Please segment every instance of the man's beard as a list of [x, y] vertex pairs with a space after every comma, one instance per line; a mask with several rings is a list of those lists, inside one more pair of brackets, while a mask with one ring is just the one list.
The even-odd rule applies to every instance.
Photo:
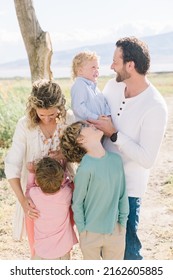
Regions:
[[125, 80], [130, 78], [131, 77], [129, 73], [128, 74], [125, 70], [123, 71], [121, 72], [123, 73], [117, 73], [116, 80], [118, 82], [123, 82]]

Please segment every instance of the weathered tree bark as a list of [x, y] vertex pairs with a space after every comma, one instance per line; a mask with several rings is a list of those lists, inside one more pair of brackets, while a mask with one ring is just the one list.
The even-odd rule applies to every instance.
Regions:
[[24, 42], [28, 57], [29, 61], [32, 83], [36, 80], [41, 78], [50, 79], [52, 78], [52, 72], [50, 67], [51, 63], [51, 59], [53, 51], [52, 50], [52, 46], [50, 38], [49, 33], [42, 30], [37, 19], [32, 0], [14, 0], [16, 12], [21, 32]]

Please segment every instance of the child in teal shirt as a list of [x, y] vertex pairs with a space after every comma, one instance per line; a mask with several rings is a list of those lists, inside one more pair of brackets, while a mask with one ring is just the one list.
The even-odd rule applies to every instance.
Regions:
[[101, 143], [103, 132], [97, 129], [93, 125], [80, 121], [67, 127], [63, 133], [60, 144], [63, 153], [69, 162], [76, 162], [80, 163], [76, 173], [74, 181], [75, 187], [73, 196], [72, 207], [74, 214], [74, 219], [79, 233], [80, 245], [84, 260], [111, 259], [123, 259], [124, 255], [126, 225], [129, 209], [125, 183], [125, 178], [122, 160], [118, 154], [105, 151]]

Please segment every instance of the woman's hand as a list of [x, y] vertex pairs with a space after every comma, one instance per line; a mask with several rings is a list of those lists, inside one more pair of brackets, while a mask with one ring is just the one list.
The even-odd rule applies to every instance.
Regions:
[[27, 165], [27, 170], [31, 173], [35, 173], [35, 169], [34, 162], [27, 162], [26, 167]]
[[22, 203], [21, 204], [22, 207], [24, 211], [25, 215], [26, 215], [31, 218], [34, 219], [38, 218], [39, 216], [39, 212], [35, 207], [34, 203], [33, 202], [30, 198], [24, 197], [24, 199]]
[[34, 204], [30, 198], [28, 198], [25, 196], [21, 187], [20, 178], [13, 178], [8, 180], [15, 194], [23, 209], [24, 213], [30, 217], [31, 218], [38, 218], [39, 216], [39, 212], [36, 208]]
[[61, 150], [59, 148], [58, 150], [52, 151], [49, 152], [49, 157], [50, 157], [60, 162], [61, 160], [65, 160], [65, 159], [64, 155], [63, 155]]

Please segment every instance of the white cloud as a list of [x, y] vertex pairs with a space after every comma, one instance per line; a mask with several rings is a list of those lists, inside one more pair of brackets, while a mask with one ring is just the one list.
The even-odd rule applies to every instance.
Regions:
[[116, 25], [115, 27], [98, 29], [99, 28], [87, 29], [77, 28], [69, 32], [50, 32], [51, 39], [53, 44], [53, 48], [56, 50], [66, 49], [81, 46], [87, 44], [98, 44], [106, 42], [113, 42], [117, 39], [124, 36], [132, 36], [142, 37], [151, 35], [155, 35], [161, 33], [165, 33], [173, 30], [173, 24], [168, 23], [164, 26], [159, 23], [152, 24], [152, 25], [148, 22], [143, 22], [129, 23], [127, 22], [120, 25]]
[[[133, 35], [135, 36], [142, 37], [151, 35], [155, 35], [157, 34], [166, 32], [173, 31], [173, 23], [168, 23], [163, 26], [164, 25], [159, 22], [157, 22], [150, 24], [147, 20], [147, 22], [126, 23], [125, 23], [122, 25], [117, 26], [114, 30], [114, 35], [115, 33], [116, 37], [129, 36]], [[164, 32], [163, 31], [164, 29]]]

